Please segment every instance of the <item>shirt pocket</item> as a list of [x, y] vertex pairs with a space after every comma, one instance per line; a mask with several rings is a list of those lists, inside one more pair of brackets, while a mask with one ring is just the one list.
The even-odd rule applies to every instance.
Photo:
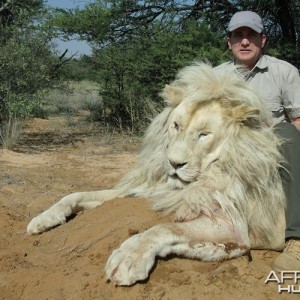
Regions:
[[268, 110], [269, 109], [271, 111], [274, 118], [278, 118], [284, 114], [284, 109], [282, 105], [281, 100], [279, 97], [275, 97], [271, 99], [266, 99], [265, 103]]

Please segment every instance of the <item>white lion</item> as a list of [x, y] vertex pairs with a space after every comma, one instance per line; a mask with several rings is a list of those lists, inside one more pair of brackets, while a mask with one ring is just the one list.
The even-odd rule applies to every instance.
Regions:
[[164, 257], [170, 254], [207, 261], [219, 261], [239, 256], [254, 248], [281, 250], [284, 246], [285, 214], [285, 198], [279, 173], [279, 169], [283, 160], [278, 150], [280, 141], [273, 132], [269, 114], [256, 94], [241, 77], [240, 72], [233, 66], [219, 71], [206, 64], [199, 63], [183, 69], [174, 82], [163, 90], [162, 95], [168, 105], [153, 121], [146, 134], [137, 167], [126, 175], [114, 189], [92, 192], [82, 192], [68, 195], [30, 222], [27, 229], [29, 234], [37, 234], [59, 224], [63, 224], [68, 216], [77, 211], [94, 208], [113, 198], [131, 196], [151, 198], [154, 209], [174, 214], [177, 220], [173, 223], [159, 224], [142, 233], [132, 236], [111, 254], [106, 266], [106, 277], [116, 285], [131, 285], [140, 280], [146, 279], [155, 261], [155, 256]]

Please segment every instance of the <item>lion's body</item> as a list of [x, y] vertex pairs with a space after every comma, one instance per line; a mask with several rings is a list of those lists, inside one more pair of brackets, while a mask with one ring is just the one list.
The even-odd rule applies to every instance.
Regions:
[[[284, 242], [285, 216], [285, 199], [279, 174], [279, 169], [282, 158], [279, 152], [280, 141], [269, 126], [271, 117], [258, 97], [242, 79], [236, 69], [216, 70], [205, 64], [199, 64], [183, 69], [171, 86], [166, 86], [162, 94], [168, 105], [153, 121], [146, 134], [138, 165], [121, 180], [114, 190], [80, 194], [74, 194], [67, 196], [43, 214], [34, 219], [28, 226], [28, 233], [37, 233], [64, 221], [66, 216], [76, 209], [86, 209], [94, 207], [117, 196], [133, 195], [151, 198], [154, 209], [175, 214], [176, 220], [175, 225], [165, 226], [159, 225], [144, 233], [128, 240], [112, 254], [107, 266], [107, 277], [117, 284], [129, 285], [147, 276], [156, 255], [163, 256], [173, 253], [203, 260], [217, 260], [231, 258], [247, 252], [249, 248], [282, 249]], [[146, 266], [134, 271], [131, 263], [142, 260], [139, 243], [150, 244], [152, 261], [148, 263], [143, 261]], [[57, 221], [59, 214], [64, 215]]]

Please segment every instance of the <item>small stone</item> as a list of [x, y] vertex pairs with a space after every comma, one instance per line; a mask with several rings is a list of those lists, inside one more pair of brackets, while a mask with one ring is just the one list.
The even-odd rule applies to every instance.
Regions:
[[38, 246], [40, 242], [38, 241], [40, 240], [36, 240], [33, 242], [33, 246]]
[[139, 233], [139, 230], [138, 229], [130, 228], [129, 227], [128, 232], [129, 236], [135, 235], [135, 234]]

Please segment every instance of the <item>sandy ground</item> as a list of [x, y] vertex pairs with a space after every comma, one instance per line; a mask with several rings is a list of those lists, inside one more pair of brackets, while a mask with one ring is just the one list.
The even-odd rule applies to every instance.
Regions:
[[0, 299], [226, 299], [296, 299], [297, 295], [278, 294], [276, 283], [264, 284], [271, 269], [272, 260], [279, 254], [273, 251], [251, 251], [253, 260], [243, 257], [220, 263], [207, 263], [179, 258], [159, 259], [152, 271], [148, 280], [129, 287], [116, 287], [111, 283], [106, 282], [104, 275], [104, 266], [113, 249], [130, 236], [133, 232], [142, 231], [157, 223], [165, 221], [163, 216], [152, 211], [146, 199], [116, 199], [96, 209], [80, 213], [66, 224], [36, 236], [28, 236], [25, 231], [27, 225], [31, 218], [47, 208], [63, 196], [74, 191], [88, 191], [112, 187], [124, 173], [134, 165], [138, 144], [132, 139], [101, 133], [94, 129], [67, 126], [61, 119], [42, 120], [34, 119], [27, 123], [24, 137], [14, 151], [0, 150], [0, 232], [1, 236], [0, 251]]

